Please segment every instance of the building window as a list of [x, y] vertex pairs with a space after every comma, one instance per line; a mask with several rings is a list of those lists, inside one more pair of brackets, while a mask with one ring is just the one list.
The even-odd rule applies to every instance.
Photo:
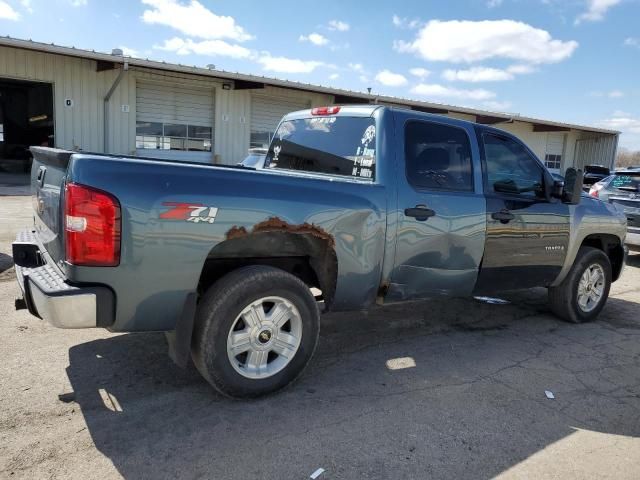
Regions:
[[553, 169], [560, 170], [561, 166], [562, 155], [556, 154], [546, 154], [545, 157], [545, 164], [548, 169]]
[[190, 125], [171, 123], [149, 122], [137, 122], [136, 127], [136, 149], [143, 149], [177, 150], [190, 151], [203, 151], [210, 152], [212, 147], [212, 127]]

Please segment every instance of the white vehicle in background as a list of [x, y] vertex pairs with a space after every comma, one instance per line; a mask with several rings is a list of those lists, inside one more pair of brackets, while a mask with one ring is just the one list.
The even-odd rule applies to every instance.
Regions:
[[589, 195], [606, 202], [618, 205], [623, 209], [627, 219], [627, 233], [625, 244], [632, 250], [640, 251], [640, 169], [631, 167], [621, 170], [617, 170], [614, 174], [594, 184], [589, 191]]

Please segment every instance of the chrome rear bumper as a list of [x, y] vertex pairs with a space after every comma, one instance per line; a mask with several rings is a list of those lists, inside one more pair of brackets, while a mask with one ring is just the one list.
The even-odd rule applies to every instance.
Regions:
[[34, 267], [32, 262], [25, 265], [26, 255], [19, 255], [20, 250], [28, 249], [30, 243], [34, 250], [39, 247], [34, 233], [28, 231], [19, 233], [16, 243], [20, 245], [18, 250], [14, 248], [14, 257], [16, 276], [29, 312], [34, 315], [45, 320], [56, 327], [69, 329], [99, 327], [108, 327], [113, 323], [114, 315], [114, 293], [106, 286], [76, 286], [69, 283], [62, 273], [54, 266], [46, 262], [47, 255], [38, 255], [41, 264]]

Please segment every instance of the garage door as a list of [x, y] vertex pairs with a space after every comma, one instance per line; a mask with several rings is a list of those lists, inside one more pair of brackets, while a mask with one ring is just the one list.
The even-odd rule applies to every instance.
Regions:
[[284, 115], [291, 112], [310, 108], [310, 101], [306, 100], [294, 99], [278, 97], [254, 95], [252, 98], [251, 111], [251, 147], [268, 147], [272, 136], [279, 122]]
[[565, 142], [565, 134], [552, 133], [548, 133], [545, 157], [545, 164], [549, 170], [555, 173], [559, 173], [561, 168]]
[[173, 85], [138, 81], [136, 95], [136, 148], [139, 155], [194, 161], [211, 162], [213, 149], [214, 115], [214, 89], [204, 89], [181, 85]]

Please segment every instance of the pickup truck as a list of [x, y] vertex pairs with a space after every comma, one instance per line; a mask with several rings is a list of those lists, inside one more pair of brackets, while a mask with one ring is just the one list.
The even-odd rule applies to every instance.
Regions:
[[581, 173], [569, 168], [564, 184], [553, 179], [538, 158], [518, 138], [496, 128], [410, 110], [368, 105], [319, 107], [286, 115], [278, 126], [262, 169], [74, 152], [34, 146], [32, 181], [34, 225], [20, 233], [12, 249], [23, 298], [15, 303], [60, 328], [102, 327], [114, 332], [166, 331], [172, 358], [182, 366], [191, 358], [200, 372], [221, 393], [235, 397], [252, 397], [278, 390], [299, 376], [312, 357], [319, 335], [320, 311], [364, 310], [369, 306], [436, 296], [467, 296], [546, 286], [551, 310], [566, 321], [582, 322], [594, 319], [605, 305], [611, 283], [620, 276], [625, 260], [626, 217], [614, 206], [582, 194]]

